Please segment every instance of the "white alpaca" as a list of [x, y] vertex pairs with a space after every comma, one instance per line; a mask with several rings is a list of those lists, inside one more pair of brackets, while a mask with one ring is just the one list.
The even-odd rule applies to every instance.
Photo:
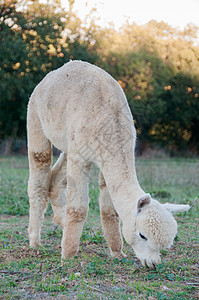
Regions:
[[[119, 85], [111, 76], [101, 69], [88, 63], [79, 61], [74, 61], [66, 64], [62, 67], [48, 74], [35, 89], [31, 97], [28, 107], [28, 149], [30, 172], [28, 190], [30, 202], [30, 214], [29, 233], [30, 245], [34, 247], [40, 244], [40, 231], [48, 197], [51, 199], [55, 221], [63, 227], [62, 250], [62, 258], [73, 256], [78, 252], [80, 238], [89, 205], [88, 190], [88, 175], [92, 163], [96, 163], [100, 170], [100, 206], [102, 226], [113, 257], [119, 257], [124, 256], [122, 249], [123, 245], [120, 229], [119, 218], [122, 222], [122, 229], [125, 240], [132, 246], [143, 265], [151, 267], [161, 262], [159, 252], [161, 248], [171, 247], [177, 231], [177, 225], [170, 211], [184, 211], [189, 209], [189, 205], [163, 205], [153, 199], [141, 189], [136, 176], [134, 153], [136, 134], [133, 121], [125, 95]], [[55, 165], [51, 169], [52, 154], [51, 143], [63, 152]]]

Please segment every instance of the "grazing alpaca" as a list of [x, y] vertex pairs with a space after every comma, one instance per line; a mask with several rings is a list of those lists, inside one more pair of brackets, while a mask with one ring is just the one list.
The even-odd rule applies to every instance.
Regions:
[[[113, 257], [124, 257], [122, 250], [123, 244], [120, 229], [119, 219], [122, 221], [122, 231], [125, 239], [132, 247], [144, 266], [153, 267], [160, 262], [159, 250], [168, 247], [172, 244], [177, 231], [177, 225], [170, 211], [182, 211], [190, 209], [188, 205], [163, 205], [153, 199], [141, 189], [136, 176], [134, 151], [136, 134], [132, 117], [124, 94], [118, 83], [108, 74], [101, 69], [88, 63], [79, 61], [74, 61], [66, 64], [62, 67], [48, 74], [35, 89], [31, 97], [28, 107], [28, 151], [30, 171], [28, 190], [30, 205], [30, 213], [29, 232], [30, 246], [34, 247], [40, 244], [40, 231], [48, 197], [51, 201], [54, 213], [54, 220], [63, 227], [62, 250], [62, 258], [71, 257], [77, 253], [84, 222], [87, 214], [89, 204], [88, 189], [88, 176], [92, 163], [96, 163], [100, 170], [100, 206], [102, 226]], [[52, 144], [63, 152], [55, 165], [51, 169], [52, 155]]]

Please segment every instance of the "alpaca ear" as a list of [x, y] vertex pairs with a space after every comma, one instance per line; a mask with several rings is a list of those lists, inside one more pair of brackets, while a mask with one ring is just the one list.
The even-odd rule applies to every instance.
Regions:
[[162, 205], [169, 211], [173, 213], [178, 212], [182, 212], [187, 211], [191, 208], [190, 207], [189, 205], [175, 204], [170, 203], [166, 203]]
[[144, 207], [149, 204], [150, 204], [151, 200], [151, 198], [150, 194], [147, 194], [143, 196], [138, 200], [137, 207], [137, 212], [140, 213], [143, 208]]

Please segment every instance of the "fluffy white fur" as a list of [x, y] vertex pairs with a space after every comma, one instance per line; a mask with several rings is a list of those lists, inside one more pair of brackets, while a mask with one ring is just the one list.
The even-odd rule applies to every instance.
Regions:
[[[111, 76], [101, 69], [88, 63], [79, 61], [73, 61], [50, 73], [38, 84], [31, 97], [28, 107], [28, 149], [30, 172], [28, 188], [30, 203], [30, 212], [29, 233], [30, 245], [34, 247], [40, 244], [40, 232], [47, 201], [49, 197], [54, 211], [54, 220], [63, 227], [62, 250], [62, 258], [69, 257], [77, 253], [81, 234], [89, 203], [88, 190], [88, 175], [92, 163], [96, 163], [100, 170], [100, 206], [102, 226], [113, 257], [124, 257], [122, 250], [123, 245], [120, 227], [120, 219], [122, 223], [122, 231], [125, 239], [132, 247], [144, 266], [153, 267], [160, 262], [159, 249], [170, 247], [175, 237], [177, 230], [177, 225], [170, 211], [186, 210], [190, 208], [187, 204], [183, 206], [168, 204], [162, 205], [157, 201], [153, 199], [141, 189], [136, 176], [134, 152], [136, 133], [131, 113], [125, 96], [120, 86]], [[51, 168], [52, 156], [51, 144], [63, 151], [55, 165]]]

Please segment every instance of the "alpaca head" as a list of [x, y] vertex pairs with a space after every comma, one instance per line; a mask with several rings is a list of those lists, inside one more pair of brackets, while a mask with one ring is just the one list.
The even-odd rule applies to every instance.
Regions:
[[188, 210], [190, 208], [189, 205], [161, 204], [157, 201], [151, 198], [149, 193], [138, 200], [136, 210], [132, 216], [131, 231], [128, 224], [124, 224], [123, 229], [123, 234], [127, 241], [133, 248], [137, 257], [139, 258], [143, 266], [147, 266], [153, 268], [161, 262], [160, 254], [160, 250], [168, 248], [172, 245], [175, 237], [177, 233], [177, 224], [171, 212], [179, 212]]

